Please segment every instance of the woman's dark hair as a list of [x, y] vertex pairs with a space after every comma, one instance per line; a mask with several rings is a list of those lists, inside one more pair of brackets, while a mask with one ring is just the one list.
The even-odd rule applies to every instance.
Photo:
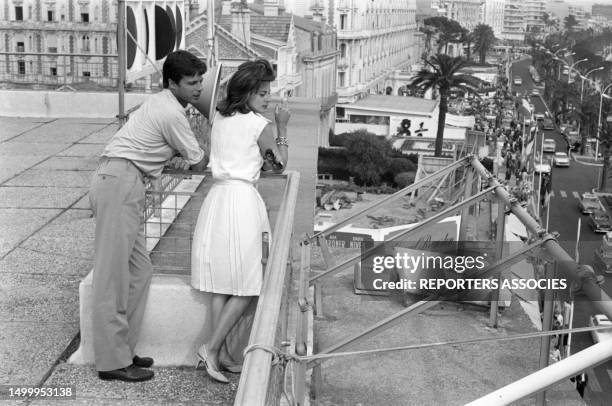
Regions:
[[171, 79], [178, 84], [183, 77], [188, 76], [200, 75], [204, 74], [207, 70], [206, 64], [188, 51], [180, 50], [169, 54], [164, 62], [162, 70], [163, 80], [163, 88], [169, 88], [169, 79]]
[[221, 115], [226, 116], [232, 116], [236, 111], [245, 114], [251, 111], [248, 105], [248, 100], [250, 95], [258, 90], [262, 82], [270, 82], [275, 80], [276, 76], [271, 64], [267, 60], [261, 59], [245, 62], [239, 66], [237, 71], [232, 76], [228, 82], [225, 99], [218, 103], [217, 108]]

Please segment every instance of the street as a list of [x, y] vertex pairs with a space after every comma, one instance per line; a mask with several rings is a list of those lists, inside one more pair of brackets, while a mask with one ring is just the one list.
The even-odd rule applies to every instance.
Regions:
[[[578, 209], [579, 196], [584, 192], [590, 192], [597, 184], [600, 166], [580, 162], [572, 160], [569, 168], [553, 167], [552, 182], [552, 193], [550, 201], [549, 230], [559, 232], [559, 244], [571, 255], [575, 256], [578, 219], [581, 218], [581, 224], [578, 251], [580, 263], [592, 265], [594, 250], [601, 244], [602, 234], [594, 233], [588, 223], [588, 216], [582, 215]], [[607, 405], [612, 404], [612, 361], [607, 362], [595, 368], [593, 372], [589, 371], [588, 388], [584, 397], [593, 405]], [[515, 63], [512, 68], [511, 78], [519, 75], [522, 79], [522, 86], [513, 86], [513, 90], [527, 96], [534, 105], [536, 113], [544, 114], [547, 110], [545, 105], [540, 97], [530, 97], [534, 84], [528, 70], [532, 59], [527, 59]], [[584, 295], [578, 294], [575, 301], [574, 327], [582, 327], [588, 325], [589, 316], [597, 312], [594, 306]], [[575, 353], [593, 344], [590, 334], [573, 334], [571, 344], [571, 352]], [[556, 150], [567, 152], [567, 145], [562, 135], [556, 130], [546, 130], [543, 138], [553, 138], [556, 142]], [[604, 289], [608, 295], [612, 294], [612, 284], [611, 277], [606, 277]], [[542, 210], [543, 225], [546, 225], [546, 211]], [[545, 153], [544, 158], [552, 158], [552, 153]], [[538, 138], [537, 145], [538, 151], [542, 141]], [[567, 80], [567, 76], [562, 76], [560, 80]]]

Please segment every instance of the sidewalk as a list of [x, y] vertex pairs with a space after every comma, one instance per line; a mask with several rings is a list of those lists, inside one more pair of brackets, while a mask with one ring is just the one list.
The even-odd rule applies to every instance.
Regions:
[[[114, 119], [42, 118], [0, 118], [0, 226], [2, 231], [0, 242], [0, 385], [73, 385], [76, 389], [76, 400], [70, 404], [85, 405], [232, 404], [240, 375], [229, 374], [230, 385], [214, 384], [203, 370], [195, 371], [193, 367], [175, 368], [154, 368], [156, 376], [152, 381], [137, 384], [99, 380], [93, 366], [79, 366], [64, 363], [78, 344], [79, 322], [79, 283], [92, 268], [94, 220], [91, 216], [87, 195], [91, 178], [101, 152], [118, 127]], [[318, 109], [310, 102], [298, 102], [292, 107], [292, 119], [290, 126], [291, 158], [288, 169], [301, 172], [300, 187], [294, 230], [296, 240], [313, 229], [317, 147], [314, 122], [318, 123]], [[54, 404], [46, 401], [31, 399], [28, 404]]]

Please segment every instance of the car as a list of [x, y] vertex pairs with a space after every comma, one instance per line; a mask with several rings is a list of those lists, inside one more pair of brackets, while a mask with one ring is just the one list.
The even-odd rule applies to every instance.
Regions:
[[553, 165], [557, 167], [569, 167], [570, 165], [570, 160], [568, 155], [564, 152], [555, 152], [553, 159]]
[[564, 67], [562, 71], [563, 76], [564, 75], [568, 75], [569, 73], [569, 69], [566, 67]]
[[545, 119], [545, 115], [540, 113], [536, 113], [534, 116], [537, 122], [538, 121], [543, 121]]
[[555, 129], [554, 122], [549, 118], [545, 118], [543, 121], [543, 129], [546, 130], [553, 130]]
[[578, 207], [582, 214], [590, 214], [594, 212], [592, 211], [599, 210], [603, 210], [603, 207], [597, 195], [590, 193], [586, 192], [581, 195], [581, 199], [579, 200]]
[[542, 146], [543, 152], [553, 152], [553, 154], [556, 150], [556, 144], [555, 140], [551, 139], [544, 139], [543, 144], [543, 148]]
[[535, 173], [539, 173], [550, 174], [552, 169], [550, 164], [546, 163], [538, 164], [537, 162], [535, 165]]
[[592, 264], [595, 271], [602, 273], [608, 274], [612, 274], [612, 232], [607, 232], [602, 238], [602, 242], [599, 248], [595, 250]]
[[514, 85], [522, 85], [522, 81], [521, 77], [516, 76], [516, 77], [513, 78], [513, 81]]
[[589, 319], [589, 327], [597, 327], [610, 326], [611, 328], [610, 330], [606, 329], [602, 330], [595, 330], [591, 331], [591, 335], [594, 342], [598, 343], [602, 341], [612, 339], [612, 322], [608, 319], [606, 315], [600, 314], [594, 314]]
[[531, 95], [534, 96], [539, 96], [540, 94], [538, 89], [534, 88], [531, 92]]
[[590, 225], [593, 231], [600, 233], [605, 232], [612, 231], [612, 218], [603, 210], [593, 210], [589, 215], [589, 219]]

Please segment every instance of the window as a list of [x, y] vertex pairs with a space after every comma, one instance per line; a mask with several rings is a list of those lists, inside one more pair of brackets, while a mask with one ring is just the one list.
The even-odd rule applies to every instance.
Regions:
[[56, 53], [58, 52], [57, 47], [48, 47], [48, 53]]
[[338, 75], [338, 82], [340, 87], [345, 87], [345, 72], [339, 72]]
[[61, 21], [64, 21], [65, 20], [65, 16], [63, 13], [61, 16]]
[[82, 37], [82, 49], [83, 51], [88, 52], [90, 51], [90, 41], [88, 36], [86, 35]]
[[344, 43], [340, 45], [340, 57], [345, 58], [346, 56], [346, 48], [348, 47]]
[[89, 21], [89, 13], [81, 13], [81, 22], [86, 23], [90, 22]]
[[25, 47], [24, 42], [17, 42], [17, 52], [25, 52]]
[[51, 21], [50, 22], [54, 21], [54, 11], [50, 10], [48, 10], [47, 13], [47, 21]]
[[55, 67], [51, 67], [50, 70], [50, 75], [53, 76], [57, 76], [57, 68]]
[[88, 71], [84, 71], [83, 74], [84, 77], [91, 77], [91, 73]]
[[23, 19], [23, 7], [21, 6], [15, 6], [15, 20], [20, 21], [24, 20]]
[[18, 73], [24, 75], [26, 72], [26, 68], [25, 61], [18, 61]]
[[340, 17], [340, 29], [342, 30], [347, 29], [347, 15], [345, 14], [341, 14]]

